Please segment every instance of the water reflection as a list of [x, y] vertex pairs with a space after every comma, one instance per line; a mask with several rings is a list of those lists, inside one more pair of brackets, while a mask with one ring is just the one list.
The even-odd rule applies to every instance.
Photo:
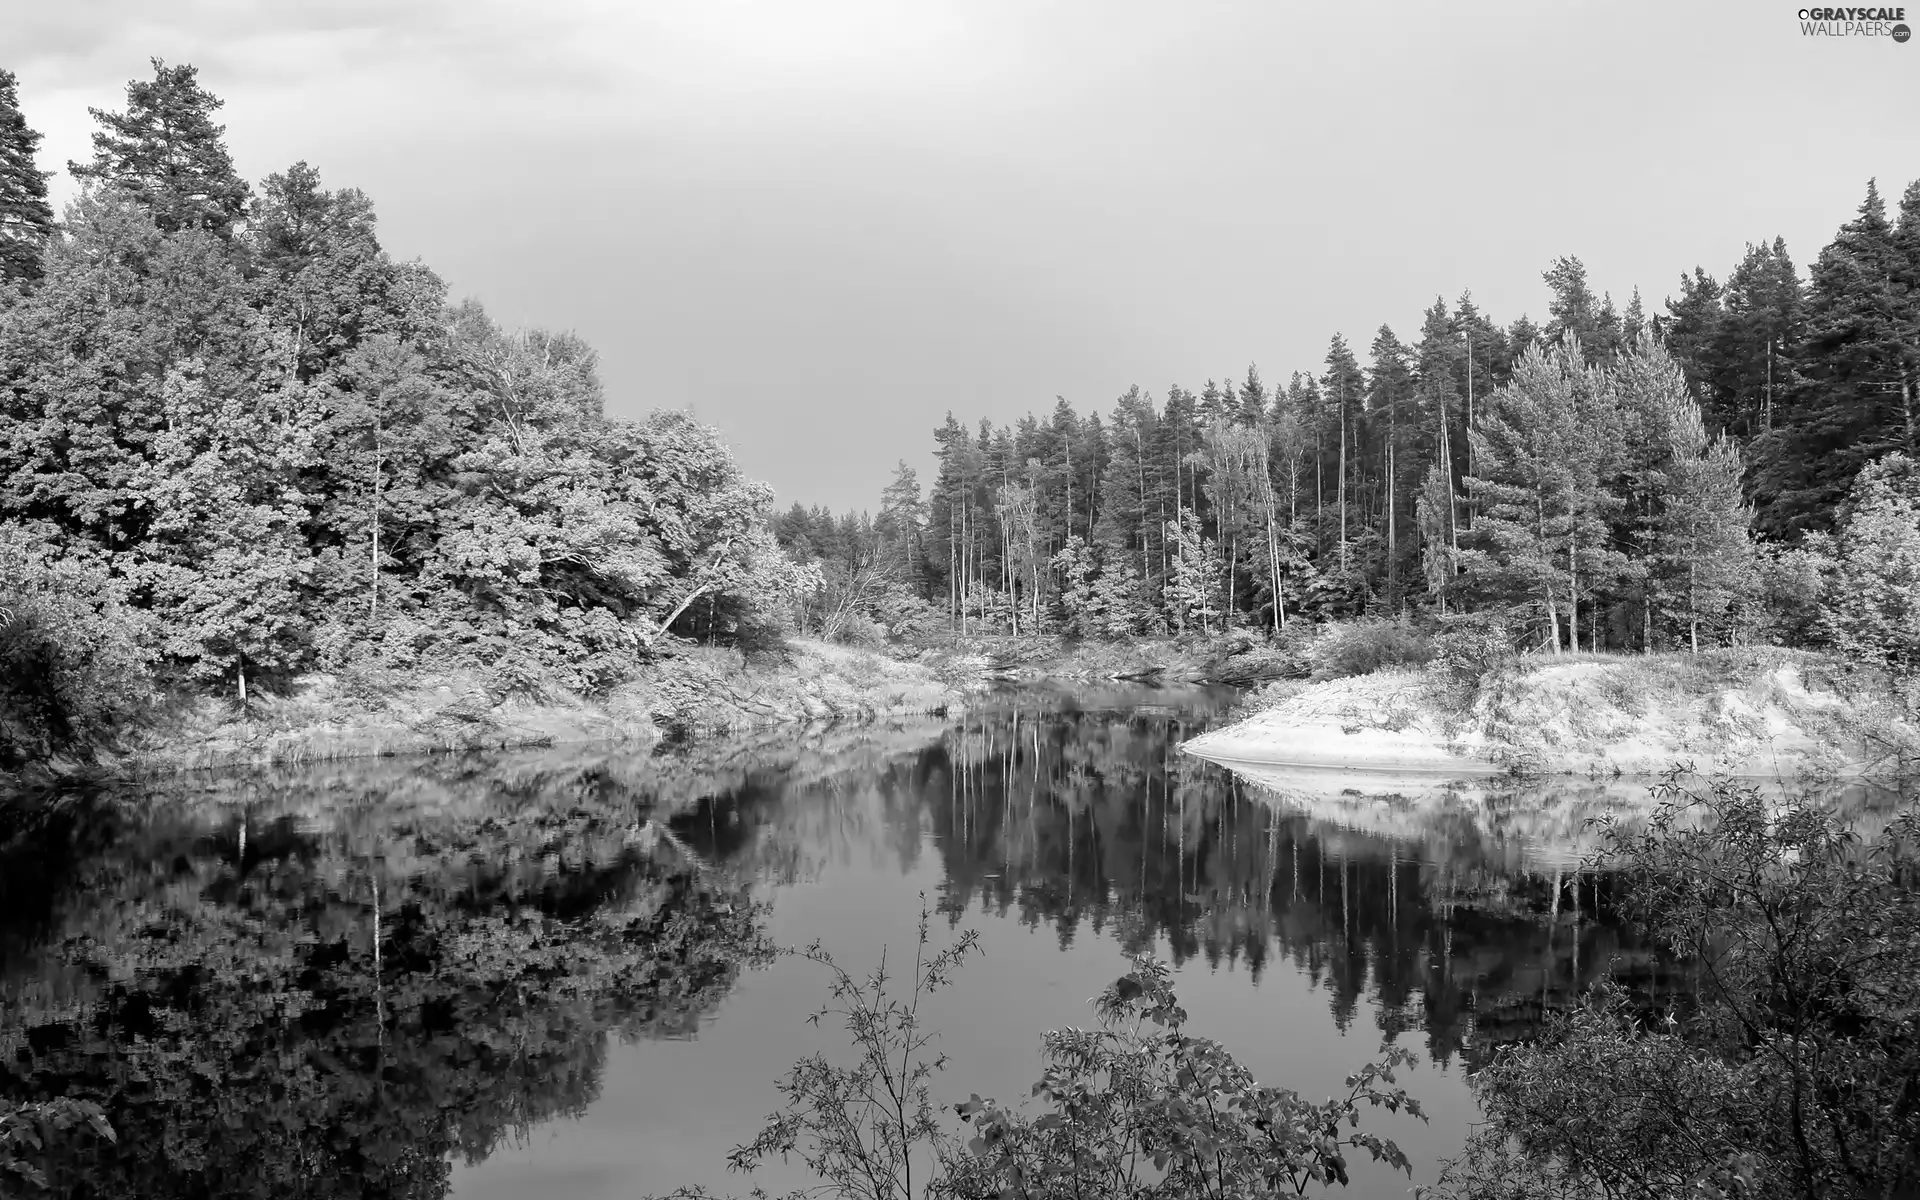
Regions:
[[1645, 808], [1647, 786], [1576, 781], [1534, 788], [1429, 782], [1357, 789], [1354, 776], [1297, 777], [1222, 767], [1178, 752], [1178, 745], [1217, 717], [1218, 698], [1199, 695], [1172, 709], [1106, 697], [1042, 712], [1015, 710], [974, 715], [916, 753], [899, 757], [851, 789], [843, 779], [790, 787], [767, 783], [704, 798], [673, 822], [689, 842], [715, 858], [806, 876], [862, 853], [892, 855], [904, 873], [925, 853], [938, 853], [948, 914], [986, 912], [1052, 931], [1063, 950], [1083, 936], [1110, 938], [1127, 952], [1157, 948], [1179, 962], [1245, 966], [1255, 983], [1282, 960], [1325, 991], [1335, 1027], [1347, 1031], [1365, 999], [1381, 1034], [1420, 1030], [1437, 1063], [1465, 1051], [1470, 1063], [1609, 971], [1657, 1005], [1682, 986], [1613, 915], [1613, 881], [1578, 866], [1595, 841], [1592, 818]]
[[[1073, 1020], [1127, 951], [1152, 948], [1186, 966], [1199, 1002], [1257, 1047], [1263, 1076], [1349, 1070], [1383, 1033], [1421, 1038], [1435, 1063], [1473, 1063], [1607, 970], [1659, 1005], [1685, 989], [1612, 915], [1612, 881], [1578, 869], [1591, 816], [1643, 803], [1644, 789], [1583, 783], [1539, 793], [1481, 785], [1378, 785], [1230, 770], [1181, 753], [1178, 744], [1224, 716], [1229, 695], [1125, 692], [1010, 697], [957, 723], [770, 734], [649, 754], [587, 750], [328, 765], [52, 797], [0, 813], [0, 1100], [68, 1094], [100, 1100], [121, 1136], [117, 1145], [58, 1144], [43, 1157], [56, 1196], [266, 1196], [621, 1195], [699, 1180], [637, 1177], [642, 1150], [675, 1109], [717, 1113], [694, 1152], [715, 1167], [767, 1110], [766, 1086], [793, 1057], [812, 982], [780, 975], [778, 992], [742, 998], [743, 971], [768, 962], [770, 936], [862, 952], [926, 886], [952, 923], [988, 926], [988, 957], [945, 1049], [992, 1077], [955, 1085], [1023, 1091], [1042, 1020]], [[565, 1182], [570, 1152], [527, 1140], [556, 1117], [605, 1116], [608, 1091], [624, 1106], [601, 1144], [602, 1183]], [[667, 1045], [686, 1074], [669, 1094], [636, 1084], [634, 1048]], [[1353, 1048], [1312, 1044], [1314, 1026], [1361, 1034]], [[1308, 1038], [1261, 1044], [1260, 1031], [1283, 1019]], [[475, 1167], [508, 1159], [523, 1173], [504, 1183]], [[1424, 1151], [1451, 1151], [1458, 1121]], [[735, 1036], [686, 1043], [715, 1027]]]
[[77, 1135], [38, 1157], [56, 1196], [444, 1196], [455, 1160], [478, 1161], [543, 1121], [581, 1114], [597, 1097], [609, 1042], [688, 1034], [745, 966], [766, 959], [762, 907], [737, 883], [708, 878], [601, 768], [559, 772], [440, 763], [406, 779], [373, 767], [315, 773], [309, 790], [257, 779], [216, 781], [212, 791], [249, 802], [237, 812], [164, 791], [135, 796], [64, 795], [8, 813], [0, 857], [0, 1096], [16, 1101], [68, 1095], [101, 1102], [119, 1136], [114, 1145]]

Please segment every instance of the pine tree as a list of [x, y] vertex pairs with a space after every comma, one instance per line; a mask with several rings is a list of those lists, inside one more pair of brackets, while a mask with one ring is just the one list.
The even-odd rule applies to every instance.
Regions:
[[1617, 366], [1614, 379], [1622, 417], [1617, 472], [1608, 483], [1624, 503], [1618, 541], [1631, 548], [1631, 564], [1624, 577], [1636, 615], [1642, 649], [1651, 654], [1655, 645], [1655, 558], [1666, 498], [1671, 491], [1675, 431], [1687, 423], [1686, 409], [1692, 409], [1692, 424], [1701, 421], [1680, 364], [1654, 335], [1646, 332]]
[[1158, 443], [1151, 401], [1135, 386], [1120, 398], [1109, 423], [1108, 436], [1109, 455], [1100, 489], [1101, 513], [1095, 539], [1102, 545], [1104, 563], [1132, 560], [1144, 587], [1152, 594], [1156, 578], [1163, 571], [1164, 537], [1153, 537], [1156, 503], [1162, 499], [1150, 489], [1150, 450]]
[[284, 337], [286, 370], [302, 382], [327, 379], [365, 338], [377, 332], [412, 333], [400, 294], [401, 271], [380, 248], [371, 201], [356, 189], [324, 190], [317, 172], [302, 161], [265, 179], [262, 197], [251, 212], [249, 238], [254, 247], [260, 308]]
[[1797, 385], [1793, 359], [1804, 337], [1802, 285], [1782, 238], [1769, 243], [1748, 246], [1743, 260], [1728, 277], [1713, 354], [1720, 373], [1714, 384], [1722, 403], [1716, 427], [1750, 439], [1772, 428], [1777, 399]]
[[1237, 423], [1249, 426], [1257, 424], [1265, 415], [1268, 402], [1267, 392], [1255, 365], [1250, 364], [1245, 378], [1239, 388], [1239, 407], [1235, 418]]
[[1149, 470], [1155, 481], [1147, 493], [1154, 511], [1164, 518], [1183, 505], [1198, 507], [1199, 484], [1189, 457], [1199, 447], [1205, 422], [1201, 414], [1201, 401], [1191, 392], [1175, 384], [1170, 387], [1156, 427]]
[[1621, 329], [1623, 346], [1630, 347], [1637, 343], [1642, 335], [1649, 327], [1640, 290], [1637, 284], [1633, 289], [1629, 302], [1622, 315]]
[[1042, 458], [1047, 473], [1042, 516], [1050, 553], [1054, 547], [1062, 547], [1078, 528], [1089, 529], [1090, 497], [1081, 477], [1086, 465], [1084, 448], [1079, 445], [1081, 438], [1080, 422], [1071, 405], [1062, 397], [1058, 397], [1050, 422], [1042, 428]]
[[1605, 361], [1611, 357], [1618, 344], [1617, 316], [1610, 323], [1611, 301], [1599, 302], [1591, 291], [1585, 266], [1577, 257], [1564, 256], [1555, 260], [1543, 276], [1552, 294], [1549, 304], [1549, 321], [1543, 336], [1548, 344], [1559, 345], [1567, 333], [1573, 334], [1591, 361]]
[[1454, 571], [1455, 549], [1452, 543], [1454, 535], [1451, 518], [1452, 488], [1445, 468], [1439, 461], [1429, 465], [1415, 500], [1415, 516], [1420, 543], [1420, 559], [1427, 592], [1434, 600], [1442, 617], [1446, 614], [1448, 594]]
[[1463, 380], [1468, 344], [1467, 330], [1449, 313], [1444, 299], [1438, 297], [1423, 316], [1421, 339], [1413, 351], [1415, 382], [1414, 406], [1416, 431], [1411, 440], [1420, 463], [1441, 465], [1441, 478], [1450, 501], [1445, 508], [1447, 539], [1452, 544], [1459, 524], [1457, 501], [1460, 477], [1465, 469], [1464, 455], [1467, 445]]
[[1915, 327], [1902, 274], [1906, 267], [1876, 186], [1871, 182], [1855, 219], [1843, 227], [1814, 263], [1806, 305], [1806, 337], [1797, 361], [1799, 379], [1758, 472], [1755, 485], [1761, 529], [1779, 539], [1830, 526], [1834, 513], [1862, 466], [1894, 449], [1913, 454], [1920, 446], [1920, 398], [1914, 383], [1920, 372], [1920, 328]]
[[894, 477], [882, 494], [879, 530], [894, 548], [889, 560], [896, 565], [902, 580], [915, 583], [926, 514], [916, 470], [901, 460], [896, 465]]
[[1489, 398], [1488, 412], [1473, 436], [1477, 466], [1468, 488], [1479, 509], [1464, 562], [1472, 572], [1476, 589], [1486, 598], [1517, 606], [1539, 606], [1549, 648], [1561, 649], [1560, 620], [1567, 618], [1570, 645], [1577, 649], [1580, 606], [1615, 581], [1623, 563], [1609, 536], [1609, 520], [1619, 503], [1602, 484], [1618, 439], [1618, 404], [1604, 369], [1587, 366], [1577, 339], [1568, 336], [1548, 353], [1534, 346], [1522, 358], [1509, 382]]
[[1719, 370], [1715, 355], [1719, 332], [1724, 315], [1721, 284], [1701, 267], [1696, 266], [1690, 276], [1683, 272], [1679, 277], [1679, 296], [1665, 299], [1665, 313], [1654, 317], [1653, 330], [1665, 343], [1685, 372], [1688, 386], [1699, 399], [1710, 419], [1723, 426], [1724, 405], [1718, 393]]
[[1321, 453], [1331, 464], [1325, 474], [1336, 512], [1330, 515], [1338, 521], [1337, 559], [1339, 572], [1344, 576], [1352, 566], [1351, 542], [1358, 529], [1359, 508], [1355, 500], [1357, 471], [1355, 461], [1363, 441], [1359, 415], [1365, 410], [1365, 381], [1360, 366], [1342, 336], [1336, 333], [1331, 340], [1320, 385], [1329, 426]]
[[1542, 330], [1524, 314], [1514, 320], [1505, 332], [1505, 337], [1512, 354], [1515, 367], [1528, 348], [1544, 342]]
[[1666, 609], [1686, 629], [1690, 649], [1698, 653], [1702, 624], [1718, 624], [1753, 584], [1755, 572], [1749, 513], [1742, 490], [1742, 464], [1737, 446], [1724, 433], [1708, 438], [1695, 410], [1692, 420], [1674, 434], [1676, 454], [1658, 533], [1659, 593]]
[[1367, 392], [1370, 421], [1377, 440], [1368, 448], [1377, 463], [1382, 494], [1377, 497], [1385, 555], [1386, 592], [1389, 601], [1397, 610], [1402, 600], [1404, 535], [1412, 531], [1401, 515], [1412, 513], [1414, 481], [1419, 478], [1418, 453], [1410, 453], [1410, 436], [1417, 428], [1412, 410], [1413, 376], [1406, 349], [1389, 327], [1382, 324], [1370, 348], [1371, 359]]
[[43, 250], [54, 231], [54, 217], [48, 201], [47, 174], [36, 167], [35, 156], [43, 135], [29, 127], [19, 107], [16, 78], [11, 72], [0, 68], [0, 281], [35, 280], [43, 276]]
[[235, 171], [224, 140], [225, 127], [214, 123], [213, 116], [224, 102], [199, 86], [196, 67], [184, 64], [170, 68], [155, 57], [153, 80], [131, 80], [126, 88], [127, 108], [124, 114], [88, 109], [102, 128], [93, 134], [94, 157], [90, 164], [69, 163], [69, 170], [78, 178], [111, 182], [137, 197], [152, 211], [155, 224], [165, 233], [198, 227], [228, 238], [246, 211], [251, 191]]

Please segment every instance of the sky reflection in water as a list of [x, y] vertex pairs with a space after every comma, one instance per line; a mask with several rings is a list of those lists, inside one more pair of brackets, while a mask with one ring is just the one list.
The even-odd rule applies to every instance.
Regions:
[[[954, 724], [771, 735], [644, 756], [582, 749], [474, 760], [345, 764], [146, 788], [147, 795], [71, 799], [8, 828], [0, 893], [0, 1085], [7, 1096], [102, 1089], [130, 1062], [157, 1081], [114, 1091], [128, 1133], [111, 1153], [77, 1146], [60, 1158], [56, 1194], [377, 1195], [630, 1197], [695, 1182], [732, 1190], [803, 1182], [790, 1173], [728, 1178], [724, 1157], [777, 1103], [773, 1082], [797, 1056], [841, 1040], [803, 1021], [826, 994], [820, 969], [763, 951], [821, 938], [850, 964], [910, 952], [919, 893], [937, 908], [936, 932], [978, 928], [983, 948], [931, 1014], [951, 1062], [936, 1095], [1026, 1095], [1042, 1029], [1092, 1020], [1085, 1001], [1146, 948], [1174, 960], [1194, 1031], [1221, 1039], [1264, 1079], [1323, 1096], [1389, 1036], [1415, 1040], [1427, 1059], [1409, 1082], [1434, 1119], [1382, 1125], [1414, 1154], [1421, 1181], [1461, 1141], [1471, 1115], [1461, 1072], [1608, 966], [1652, 997], [1676, 987], [1609, 918], [1609, 881], [1578, 871], [1585, 820], [1645, 791], [1578, 784], [1545, 797], [1478, 785], [1446, 788], [1241, 775], [1180, 753], [1177, 744], [1222, 717], [1228, 696], [1133, 691], [1011, 700]], [[1349, 1195], [1404, 1195], [1404, 1177], [1363, 1169]], [[199, 1087], [177, 1087], [163, 1051], [197, 1065]]]

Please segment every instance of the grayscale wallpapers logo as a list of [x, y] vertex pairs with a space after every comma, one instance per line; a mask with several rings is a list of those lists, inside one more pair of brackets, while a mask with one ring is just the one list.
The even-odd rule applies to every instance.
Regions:
[[1911, 36], [1903, 7], [1814, 7], [1799, 9], [1797, 15], [1804, 35], [1837, 37], [1846, 36], [1890, 37], [1896, 43], [1905, 43]]

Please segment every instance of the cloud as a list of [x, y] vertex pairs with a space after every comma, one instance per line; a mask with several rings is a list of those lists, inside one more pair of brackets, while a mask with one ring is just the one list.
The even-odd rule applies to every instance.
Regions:
[[[1503, 321], [1544, 302], [1538, 273], [1555, 254], [1578, 253], [1618, 302], [1636, 281], [1657, 308], [1663, 281], [1698, 262], [1725, 270], [1744, 241], [1782, 231], [1802, 263], [1851, 211], [1866, 177], [1913, 170], [1911, 46], [1809, 44], [1789, 18], [1734, 0], [1675, 5], [1553, 6], [1493, 0], [1472, 10], [1391, 1], [1370, 7], [1102, 0], [17, 0], [4, 47], [49, 168], [88, 155], [89, 106], [116, 109], [151, 55], [193, 64], [219, 97], [236, 163], [254, 181], [299, 159], [373, 196], [390, 249], [426, 260], [508, 322], [579, 328], [601, 347], [610, 392], [621, 409], [690, 402], [737, 434], [742, 457], [793, 496], [848, 504], [875, 493], [895, 457], [920, 453], [941, 413], [1006, 420], [1057, 395], [1104, 409], [1128, 383], [1190, 385], [1257, 360], [1269, 379], [1316, 367], [1335, 328], [1364, 345], [1383, 319], [1409, 337], [1434, 294], [1473, 294]], [[812, 460], [852, 454], [863, 464], [824, 478]]]

